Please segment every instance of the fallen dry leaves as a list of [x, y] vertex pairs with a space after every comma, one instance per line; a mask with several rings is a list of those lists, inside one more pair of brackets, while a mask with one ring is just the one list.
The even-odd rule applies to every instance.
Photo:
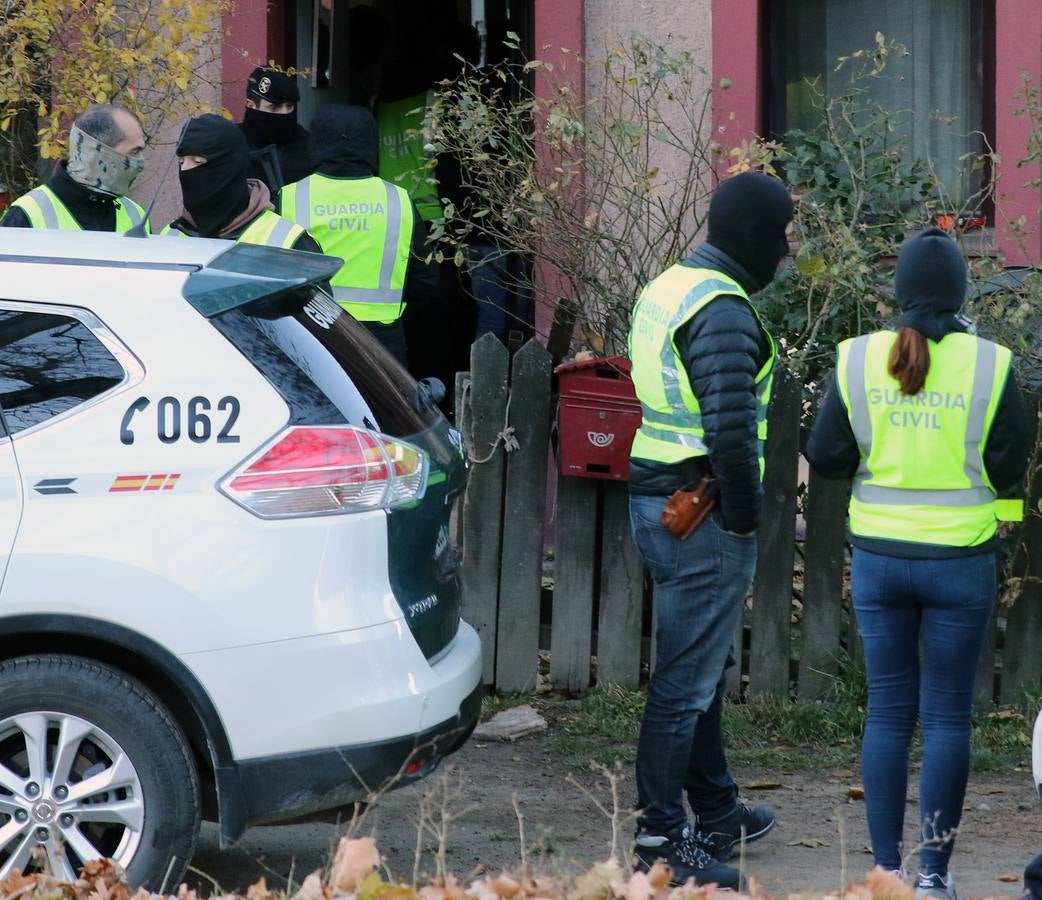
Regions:
[[[373, 837], [341, 840], [325, 880], [318, 871], [308, 876], [292, 896], [270, 889], [263, 878], [242, 894], [228, 894], [211, 900], [769, 900], [752, 878], [745, 894], [688, 884], [678, 887], [670, 887], [671, 870], [659, 862], [648, 872], [628, 872], [615, 859], [600, 863], [572, 879], [516, 873], [487, 874], [463, 886], [452, 875], [418, 886], [386, 880], [380, 873], [381, 858]], [[110, 861], [88, 863], [77, 882], [64, 883], [46, 874], [16, 875], [0, 883], [0, 900], [160, 900], [159, 896], [143, 890], [132, 893], [120, 868]], [[913, 900], [913, 890], [896, 876], [875, 868], [861, 884], [848, 886], [842, 894], [800, 895], [802, 900]], [[197, 892], [184, 885], [166, 900], [201, 900]]]

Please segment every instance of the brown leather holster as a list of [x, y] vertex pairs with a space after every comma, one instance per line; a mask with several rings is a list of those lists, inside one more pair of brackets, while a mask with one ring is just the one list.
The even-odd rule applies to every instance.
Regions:
[[661, 516], [661, 523], [668, 531], [680, 540], [686, 540], [698, 527], [716, 504], [716, 488], [711, 478], [707, 473], [693, 490], [679, 489], [668, 499]]

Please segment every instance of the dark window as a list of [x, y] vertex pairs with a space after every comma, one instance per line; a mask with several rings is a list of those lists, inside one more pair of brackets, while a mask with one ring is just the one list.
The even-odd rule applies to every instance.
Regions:
[[0, 310], [0, 406], [8, 432], [13, 434], [41, 423], [65, 412], [121, 383], [125, 372], [107, 349], [81, 321], [67, 316], [46, 313]]
[[769, 88], [767, 112], [769, 133], [778, 138], [788, 129], [810, 130], [820, 122], [821, 112], [816, 108], [807, 78], [818, 78], [820, 87], [831, 96], [839, 96], [850, 88], [851, 65], [837, 69], [837, 59], [874, 46], [877, 32], [905, 46], [910, 53], [904, 58], [891, 57], [881, 77], [862, 79], [857, 86], [870, 98], [895, 114], [895, 140], [905, 140], [910, 157], [931, 161], [942, 185], [943, 195], [953, 209], [959, 209], [981, 186], [981, 172], [972, 170], [963, 157], [984, 150], [981, 134], [990, 132], [986, 84], [992, 78], [985, 63], [989, 58], [993, 0], [772, 0], [769, 5]]
[[304, 289], [275, 300], [261, 300], [221, 314], [210, 320], [245, 355], [287, 400], [292, 411], [291, 423], [326, 424], [345, 422], [383, 432], [392, 437], [407, 437], [419, 434], [441, 420], [438, 411], [419, 396], [416, 382], [384, 349], [366, 329], [332, 301], [312, 289]]

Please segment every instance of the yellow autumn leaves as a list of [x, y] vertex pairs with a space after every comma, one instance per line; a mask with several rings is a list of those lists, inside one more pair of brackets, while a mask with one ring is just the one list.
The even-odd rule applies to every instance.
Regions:
[[[147, 133], [154, 133], [163, 123], [201, 111], [197, 99], [202, 80], [220, 81], [219, 66], [213, 66], [220, 53], [221, 17], [228, 7], [228, 0], [204, 4], [183, 0], [13, 0], [0, 15], [0, 158], [1, 162], [34, 156], [24, 144], [35, 137], [39, 158], [54, 159], [64, 155], [68, 126], [73, 117], [91, 103], [118, 102], [135, 110], [142, 118]], [[7, 186], [20, 188], [18, 176], [5, 165], [0, 180], [16, 182]]]

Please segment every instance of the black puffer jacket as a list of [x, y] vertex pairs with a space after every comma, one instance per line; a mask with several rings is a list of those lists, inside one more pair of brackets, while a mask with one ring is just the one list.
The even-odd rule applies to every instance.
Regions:
[[[748, 302], [737, 295], [724, 295], [714, 299], [676, 333], [675, 340], [701, 411], [708, 456], [673, 465], [633, 458], [630, 465], [630, 492], [639, 495], [668, 495], [711, 471], [720, 489], [720, 507], [727, 529], [740, 533], [750, 532], [758, 526], [762, 494], [759, 471], [756, 419], [755, 377], [769, 357], [769, 342]], [[681, 263], [690, 267], [717, 270], [735, 280], [751, 294], [763, 286], [729, 255], [706, 243]]]

